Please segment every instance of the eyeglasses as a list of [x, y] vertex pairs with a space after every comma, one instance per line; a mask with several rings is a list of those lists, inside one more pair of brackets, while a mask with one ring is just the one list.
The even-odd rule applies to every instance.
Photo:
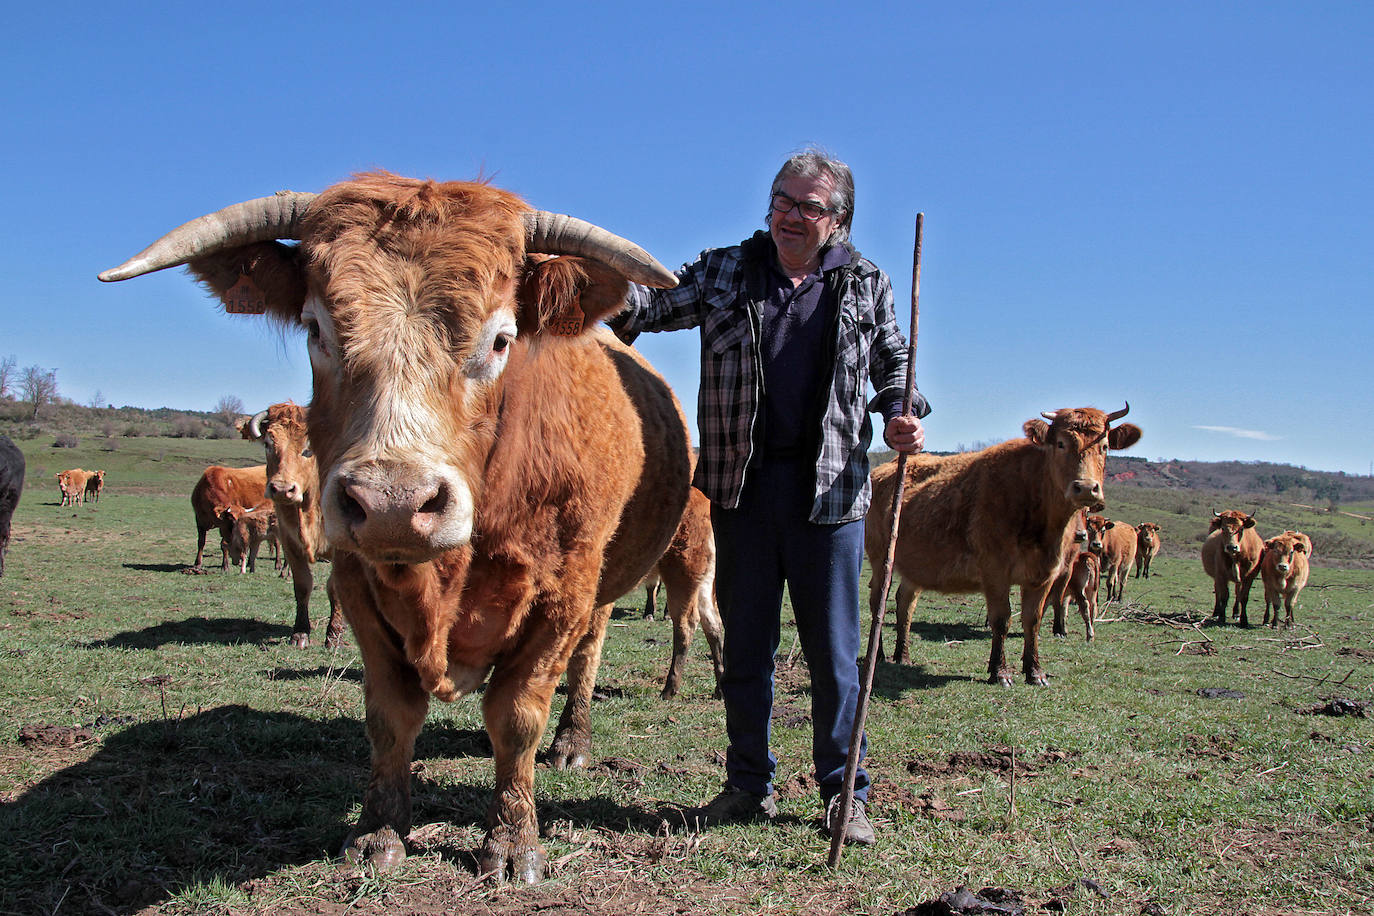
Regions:
[[786, 214], [796, 208], [803, 219], [814, 222], [826, 215], [833, 212], [833, 209], [812, 201], [798, 201], [785, 194], [779, 192], [772, 196], [771, 206], [773, 211], [781, 215]]

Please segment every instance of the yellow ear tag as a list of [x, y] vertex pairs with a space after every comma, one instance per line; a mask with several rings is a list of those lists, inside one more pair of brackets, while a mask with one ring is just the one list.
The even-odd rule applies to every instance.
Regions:
[[550, 321], [546, 326], [546, 330], [555, 336], [574, 337], [582, 333], [585, 323], [585, 317], [578, 303], [573, 302], [555, 319]]
[[227, 313], [234, 314], [249, 314], [260, 315], [265, 313], [267, 309], [264, 293], [257, 287], [245, 272], [232, 286], [225, 291], [221, 298]]

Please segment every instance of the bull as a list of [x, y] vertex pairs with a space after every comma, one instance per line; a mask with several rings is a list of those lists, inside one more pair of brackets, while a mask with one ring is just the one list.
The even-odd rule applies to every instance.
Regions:
[[[308, 437], [306, 408], [287, 402], [273, 405], [251, 417], [246, 427], [248, 436], [264, 445], [267, 463], [267, 495], [275, 506], [281, 543], [292, 578], [296, 612], [291, 645], [298, 648], [308, 648], [312, 629], [309, 607], [314, 582], [313, 563], [331, 560], [332, 553], [324, 535], [319, 471]], [[337, 647], [342, 637], [344, 626], [343, 614], [331, 578], [325, 582], [330, 610], [324, 644], [326, 649]]]
[[287, 193], [230, 207], [182, 226], [100, 279], [113, 281], [184, 263], [233, 310], [261, 312], [305, 332], [314, 377], [307, 432], [319, 467], [325, 538], [333, 546], [336, 590], [363, 657], [366, 725], [372, 748], [371, 772], [358, 823], [344, 843], [345, 858], [388, 869], [403, 860], [411, 818], [410, 763], [430, 696], [452, 701], [486, 683], [481, 705], [493, 748], [495, 787], [478, 862], [481, 872], [535, 881], [547, 872], [533, 798], [533, 763], [556, 685], [566, 668], [570, 690], [549, 755], [554, 766], [583, 766], [590, 751], [589, 700], [613, 599], [629, 591], [664, 553], [688, 499], [690, 457], [682, 411], [661, 376], [595, 322], [622, 307], [628, 280], [671, 287], [675, 278], [643, 250], [587, 222], [535, 211], [511, 193], [476, 183], [435, 183], [375, 172], [334, 186], [317, 195]]
[[[1111, 414], [1089, 407], [1046, 412], [1023, 425], [1024, 437], [974, 452], [949, 456], [915, 455], [908, 460], [893, 571], [913, 594], [905, 609], [898, 601], [895, 659], [905, 661], [912, 610], [922, 589], [958, 593], [983, 592], [994, 637], [988, 665], [990, 683], [1010, 685], [1013, 679], [1005, 664], [1004, 645], [1011, 615], [1010, 588], [1021, 586], [1021, 620], [1024, 638], [1022, 670], [1028, 684], [1047, 684], [1038, 653], [1039, 624], [1050, 588], [1062, 570], [1076, 531], [1075, 516], [1083, 509], [1099, 511], [1106, 506], [1103, 485], [1107, 449], [1125, 449], [1137, 443], [1142, 431], [1135, 424], [1110, 425], [1128, 413], [1128, 406]], [[875, 576], [869, 592], [881, 601], [881, 567], [885, 560], [889, 531], [888, 517], [897, 481], [895, 460], [873, 470], [873, 507], [866, 516], [865, 548]]]
[[1264, 541], [1255, 530], [1254, 514], [1247, 515], [1239, 511], [1229, 510], [1220, 514], [1214, 511], [1208, 534], [1201, 550], [1203, 569], [1214, 582], [1214, 597], [1213, 620], [1223, 626], [1226, 622], [1226, 611], [1230, 590], [1234, 588], [1233, 616], [1239, 617], [1241, 627], [1248, 627], [1247, 604], [1254, 578], [1258, 575]]
[[1087, 524], [1089, 536], [1088, 546], [1099, 558], [1103, 580], [1106, 586], [1106, 601], [1121, 601], [1125, 580], [1136, 555], [1137, 545], [1137, 532], [1133, 527], [1123, 522], [1111, 520], [1099, 515], [1088, 517]]
[[1099, 564], [1097, 555], [1087, 548], [1088, 536], [1085, 513], [1079, 512], [1074, 523], [1074, 536], [1066, 552], [1062, 569], [1052, 585], [1047, 599], [1053, 610], [1053, 636], [1067, 637], [1067, 603], [1071, 598], [1075, 603], [1085, 624], [1085, 638], [1090, 642], [1095, 638], [1094, 625], [1097, 614], [1097, 595], [1099, 584]]
[[23, 454], [8, 437], [0, 435], [0, 576], [4, 575], [4, 561], [10, 543], [12, 517], [22, 494], [26, 465]]
[[93, 501], [98, 502], [103, 489], [106, 473], [104, 470], [96, 470], [91, 472], [84, 484], [84, 497], [87, 502]]
[[78, 468], [57, 472], [56, 477], [61, 495], [60, 505], [64, 506], [81, 504], [85, 493], [87, 481], [91, 472]]

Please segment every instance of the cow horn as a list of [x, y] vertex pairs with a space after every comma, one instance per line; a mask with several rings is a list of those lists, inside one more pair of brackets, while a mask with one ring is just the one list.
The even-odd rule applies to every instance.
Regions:
[[1051, 422], [1055, 420], [1059, 412], [1060, 411], [1048, 411], [1050, 412], [1041, 411], [1040, 415]]
[[1109, 424], [1126, 416], [1129, 412], [1129, 402], [1127, 401], [1124, 408], [1122, 410], [1110, 413], [1107, 417], [1107, 423]]
[[255, 442], [262, 438], [261, 423], [266, 419], [268, 411], [264, 410], [254, 414], [250, 421], [249, 428], [250, 435]]
[[529, 252], [581, 256], [604, 263], [634, 282], [658, 288], [671, 288], [677, 285], [676, 277], [641, 247], [587, 221], [562, 214], [534, 210], [525, 212], [526, 247]]
[[300, 224], [315, 193], [282, 191], [272, 196], [243, 202], [197, 218], [173, 230], [121, 265], [98, 274], [100, 281], [110, 282], [123, 280], [186, 263], [191, 260], [226, 249], [263, 241], [300, 238]]

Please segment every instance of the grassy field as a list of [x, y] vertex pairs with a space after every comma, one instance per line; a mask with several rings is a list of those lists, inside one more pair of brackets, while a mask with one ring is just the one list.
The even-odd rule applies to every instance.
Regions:
[[[808, 682], [792, 628], [784, 629], [774, 729], [780, 822], [691, 834], [672, 829], [679, 808], [711, 797], [723, 779], [723, 711], [712, 698], [704, 641], [698, 639], [682, 697], [668, 704], [657, 699], [672, 640], [667, 623], [639, 618], [640, 595], [627, 596], [612, 623], [594, 711], [594, 765], [584, 772], [537, 771], [536, 791], [554, 873], [536, 888], [477, 882], [474, 861], [492, 776], [478, 703], [433, 704], [414, 767], [415, 819], [411, 857], [397, 873], [379, 876], [340, 868], [333, 857], [359, 807], [368, 761], [356, 648], [291, 650], [291, 587], [262, 566], [256, 575], [186, 575], [195, 547], [188, 492], [206, 463], [244, 465], [261, 461], [259, 448], [237, 440], [130, 439], [111, 452], [53, 449], [39, 438], [24, 444], [30, 472], [0, 597], [0, 913], [841, 913], [900, 914], [960, 885], [1015, 889], [1031, 913], [1342, 914], [1374, 911], [1374, 720], [1309, 712], [1341, 697], [1357, 712], [1374, 699], [1374, 571], [1317, 567], [1290, 631], [1204, 625], [1213, 598], [1195, 551], [1210, 507], [1175, 493], [1152, 505], [1135, 490], [1110, 491], [1114, 517], [1165, 524], [1166, 551], [1150, 580], [1131, 579], [1090, 645], [1070, 618], [1072, 638], [1045, 643], [1049, 688], [994, 688], [983, 682], [989, 642], [981, 597], [926, 595], [918, 612], [912, 666], [880, 665], [870, 715], [872, 801], [880, 845], [847, 852], [831, 871], [811, 769]], [[100, 504], [61, 509], [53, 473], [73, 465], [110, 471]], [[1261, 533], [1320, 524], [1322, 513], [1259, 516]], [[314, 598], [317, 631], [327, 610], [321, 587]]]

